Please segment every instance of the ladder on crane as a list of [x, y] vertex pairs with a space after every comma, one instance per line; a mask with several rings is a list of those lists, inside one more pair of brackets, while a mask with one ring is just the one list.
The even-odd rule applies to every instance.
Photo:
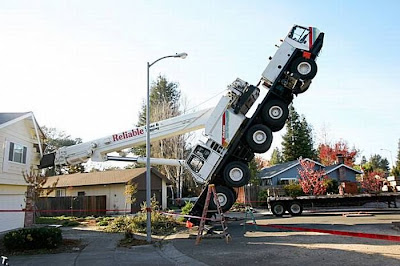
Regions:
[[[203, 210], [202, 216], [200, 222], [195, 244], [197, 245], [201, 242], [203, 235], [206, 219], [207, 221], [207, 213], [210, 212], [216, 212], [221, 216], [220, 223], [221, 221], [222, 230], [222, 234], [224, 237], [226, 241], [227, 244], [231, 238], [231, 237], [227, 230], [226, 221], [220, 205], [214, 184], [210, 184], [209, 186], [208, 184], [208, 189], [205, 204]], [[216, 211], [208, 211], [211, 198], [211, 195], [213, 195], [214, 202], [216, 206]]]

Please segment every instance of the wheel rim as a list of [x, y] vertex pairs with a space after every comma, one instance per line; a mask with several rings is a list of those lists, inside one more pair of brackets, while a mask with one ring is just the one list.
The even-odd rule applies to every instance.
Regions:
[[282, 205], [279, 204], [274, 206], [274, 210], [276, 214], [280, 215], [284, 213], [284, 209]]
[[312, 69], [311, 65], [309, 64], [311, 63], [305, 62], [301, 62], [297, 67], [297, 71], [302, 75], [306, 75], [310, 73]]
[[228, 200], [226, 195], [222, 193], [217, 193], [217, 200], [218, 200], [221, 207], [226, 205]]
[[299, 205], [297, 204], [292, 204], [290, 207], [291, 212], [295, 214], [296, 214], [300, 213], [301, 209]]
[[258, 144], [262, 144], [267, 140], [267, 136], [265, 132], [261, 130], [258, 130], [253, 133], [253, 139], [254, 143]]
[[232, 181], [237, 182], [242, 180], [244, 175], [242, 169], [236, 167], [236, 168], [231, 169], [229, 173], [229, 177], [230, 177]]
[[281, 118], [282, 117], [284, 112], [283, 113], [283, 109], [279, 106], [272, 106], [269, 110], [269, 115], [271, 118], [276, 120]]

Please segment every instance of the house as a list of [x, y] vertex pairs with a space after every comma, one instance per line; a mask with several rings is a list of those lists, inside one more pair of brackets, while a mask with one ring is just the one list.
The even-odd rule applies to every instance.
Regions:
[[40, 157], [43, 151], [43, 142], [45, 137], [38, 124], [32, 112], [27, 112], [23, 113], [0, 113], [0, 206], [0, 232], [7, 231], [24, 226], [25, 213], [22, 211], [25, 207], [25, 194], [27, 190], [27, 184], [23, 178], [22, 171], [28, 171], [32, 167], [36, 168], [39, 163]]
[[[140, 204], [146, 200], [146, 168], [131, 169], [107, 171], [86, 173], [80, 173], [57, 176], [49, 177], [45, 185], [45, 187], [58, 181], [53, 191], [48, 195], [51, 197], [76, 196], [106, 196], [106, 207], [107, 213], [122, 213], [126, 212], [131, 213], [137, 212], [140, 208]], [[157, 200], [163, 209], [167, 209], [167, 186], [172, 184], [166, 177], [154, 168], [151, 168], [151, 196], [155, 195]], [[136, 202], [129, 206], [126, 205], [125, 187], [130, 181], [137, 184]]]
[[[272, 166], [265, 168], [260, 171], [259, 176], [261, 179], [261, 186], [272, 186], [283, 185], [288, 184], [293, 181], [297, 181], [299, 179], [299, 175], [298, 170], [301, 166], [298, 160]], [[347, 181], [354, 182], [356, 181], [356, 175], [361, 173], [361, 172], [346, 165], [340, 160], [338, 164], [326, 167], [320, 163], [307, 158], [303, 160], [309, 161], [315, 163], [314, 170], [324, 170], [326, 174], [329, 178], [337, 180], [339, 182]]]

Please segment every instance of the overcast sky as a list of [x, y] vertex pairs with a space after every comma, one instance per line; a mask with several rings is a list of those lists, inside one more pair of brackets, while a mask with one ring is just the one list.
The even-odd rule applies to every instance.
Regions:
[[[161, 73], [172, 81], [178, 82], [190, 105], [199, 109], [213, 106], [218, 100], [217, 94], [238, 77], [255, 85], [281, 38], [285, 36], [293, 24], [317, 27], [325, 33], [325, 43], [317, 63], [320, 69], [309, 91], [294, 99], [294, 106], [314, 128], [316, 143], [324, 127], [330, 141], [343, 139], [360, 150], [367, 158], [376, 152], [391, 161], [389, 149], [395, 161], [400, 133], [400, 89], [398, 85], [399, 65], [400, 21], [398, 13], [400, 1], [307, 1], [303, 3], [293, 1], [98, 1], [32, 1], [2, 0], [0, 4], [0, 83], [1, 95], [0, 112], [33, 112], [41, 126], [54, 127], [71, 135], [88, 141], [132, 128], [137, 121], [139, 110], [146, 94], [146, 64], [166, 55], [185, 52], [190, 55], [185, 59], [166, 59], [151, 67], [151, 80]], [[280, 146], [282, 131], [274, 134], [273, 147]]]

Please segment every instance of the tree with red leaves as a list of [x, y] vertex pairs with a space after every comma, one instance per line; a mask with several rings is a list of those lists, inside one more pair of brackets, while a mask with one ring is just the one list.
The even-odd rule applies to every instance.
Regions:
[[337, 164], [339, 160], [338, 159], [338, 155], [339, 155], [343, 156], [344, 162], [347, 166], [353, 167], [354, 166], [355, 158], [356, 158], [358, 154], [358, 150], [355, 148], [350, 149], [345, 141], [341, 140], [332, 145], [330, 144], [320, 144], [318, 148], [319, 154], [319, 158], [321, 163], [327, 166]]
[[368, 193], [376, 193], [380, 192], [383, 184], [384, 177], [384, 173], [380, 171], [371, 171], [373, 172], [369, 172], [365, 173], [362, 179], [361, 184], [362, 188]]
[[300, 162], [301, 169], [297, 169], [300, 176], [299, 182], [301, 186], [304, 193], [311, 195], [322, 195], [326, 193], [327, 186], [325, 180], [328, 178], [324, 170], [315, 170], [315, 163], [311, 161], [307, 160], [299, 159], [299, 164]]

